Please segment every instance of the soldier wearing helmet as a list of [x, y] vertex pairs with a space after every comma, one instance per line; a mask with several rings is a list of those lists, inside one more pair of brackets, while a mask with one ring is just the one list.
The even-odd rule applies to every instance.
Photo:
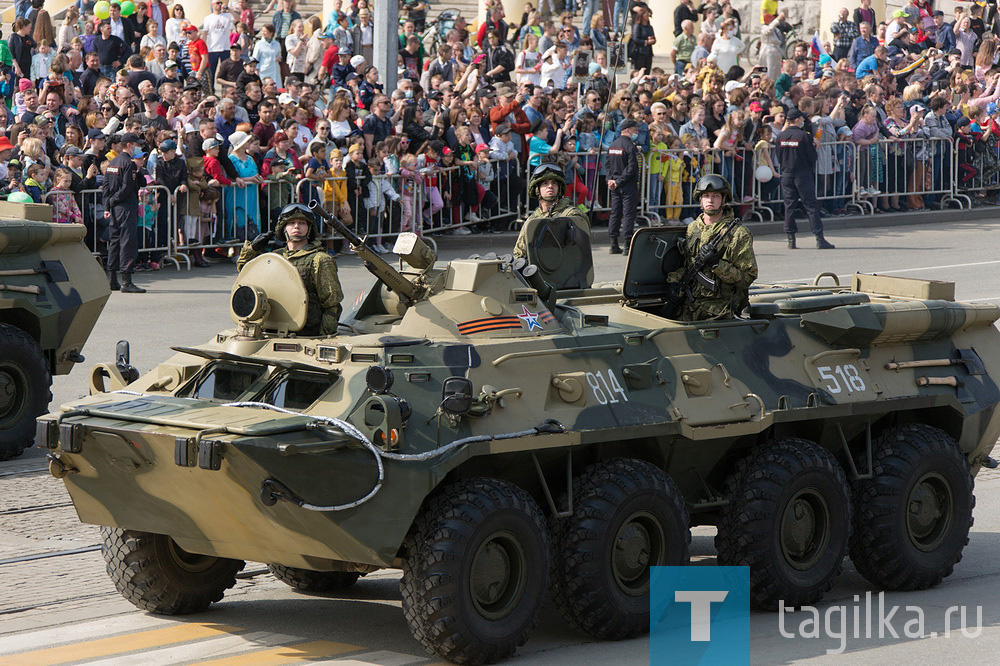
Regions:
[[[710, 270], [716, 282], [713, 289], [697, 282], [692, 288], [690, 297], [684, 304], [677, 319], [687, 321], [736, 317], [748, 303], [748, 291], [758, 272], [751, 233], [739, 223], [724, 240], [717, 258]], [[732, 196], [729, 182], [719, 175], [709, 174], [698, 180], [694, 193], [695, 198], [701, 205], [702, 213], [688, 225], [684, 245], [685, 259], [684, 266], [670, 273], [667, 279], [668, 283], [677, 283], [698, 256], [702, 246], [724, 230], [735, 216], [731, 208]]]
[[529, 197], [538, 199], [539, 205], [526, 219], [515, 245], [513, 252], [514, 257], [526, 257], [528, 240], [524, 234], [528, 221], [537, 218], [552, 218], [563, 217], [572, 219], [577, 226], [589, 235], [590, 231], [589, 218], [565, 196], [566, 186], [562, 168], [555, 163], [542, 163], [533, 170], [529, 183]]
[[306, 289], [308, 300], [306, 323], [299, 333], [306, 336], [336, 336], [343, 297], [336, 262], [318, 240], [317, 224], [314, 213], [304, 204], [294, 203], [283, 208], [278, 217], [276, 229], [259, 235], [253, 240], [245, 243], [237, 263], [238, 271], [252, 259], [266, 251], [268, 244], [276, 237], [286, 245], [278, 249], [274, 252], [284, 257], [297, 269]]

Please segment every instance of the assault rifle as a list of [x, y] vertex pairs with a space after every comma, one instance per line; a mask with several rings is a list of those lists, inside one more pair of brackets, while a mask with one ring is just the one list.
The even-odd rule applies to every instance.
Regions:
[[719, 234], [701, 246], [697, 256], [692, 264], [682, 275], [677, 283], [671, 285], [666, 299], [666, 303], [663, 309], [663, 316], [673, 320], [678, 314], [685, 303], [693, 300], [692, 288], [697, 283], [714, 292], [717, 286], [716, 278], [706, 271], [716, 266], [723, 253], [722, 245], [736, 226], [741, 223], [741, 218], [734, 217]]

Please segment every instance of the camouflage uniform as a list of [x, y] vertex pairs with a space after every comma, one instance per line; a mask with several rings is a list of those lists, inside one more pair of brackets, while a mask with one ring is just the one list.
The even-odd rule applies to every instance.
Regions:
[[562, 196], [547, 212], [538, 207], [526, 218], [513, 250], [514, 258], [527, 256], [527, 239], [524, 234], [529, 220], [540, 218], [553, 218], [564, 217], [572, 219], [576, 225], [589, 235], [591, 231], [589, 218], [568, 198]]
[[[748, 288], [757, 277], [758, 271], [751, 234], [743, 225], [737, 225], [725, 240], [723, 256], [712, 271], [716, 280], [715, 292], [696, 282], [691, 289], [692, 299], [685, 302], [677, 319], [687, 321], [727, 318], [733, 318], [748, 305]], [[678, 282], [684, 271], [692, 265], [702, 245], [721, 232], [733, 218], [733, 212], [726, 210], [719, 221], [711, 226], [703, 221], [704, 213], [688, 225], [685, 242], [685, 266], [670, 273], [667, 278], [668, 282]]]
[[[308, 294], [308, 305], [306, 323], [299, 333], [305, 336], [336, 336], [343, 296], [336, 263], [319, 241], [313, 241], [301, 250], [289, 251], [286, 246], [274, 252], [287, 259], [298, 271]], [[237, 263], [238, 270], [259, 254], [252, 247], [248, 240], [243, 247]]]

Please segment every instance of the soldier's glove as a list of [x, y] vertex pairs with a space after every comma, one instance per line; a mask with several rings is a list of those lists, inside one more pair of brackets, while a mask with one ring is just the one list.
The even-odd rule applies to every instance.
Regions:
[[263, 252], [275, 236], [274, 230], [259, 234], [251, 243], [251, 248], [256, 252]]
[[724, 253], [722, 249], [717, 249], [706, 245], [699, 250], [695, 263], [700, 266], [707, 267], [713, 267], [718, 264]]

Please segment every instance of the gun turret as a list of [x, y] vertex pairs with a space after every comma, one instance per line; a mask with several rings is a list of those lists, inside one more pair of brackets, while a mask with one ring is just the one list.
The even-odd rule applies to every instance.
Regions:
[[312, 211], [319, 215], [332, 225], [351, 245], [353, 250], [362, 260], [369, 271], [385, 284], [388, 289], [396, 293], [407, 306], [422, 297], [424, 289], [412, 282], [395, 269], [378, 254], [366, 245], [362, 239], [340, 221], [323, 209], [319, 203], [315, 201], [308, 205]]

